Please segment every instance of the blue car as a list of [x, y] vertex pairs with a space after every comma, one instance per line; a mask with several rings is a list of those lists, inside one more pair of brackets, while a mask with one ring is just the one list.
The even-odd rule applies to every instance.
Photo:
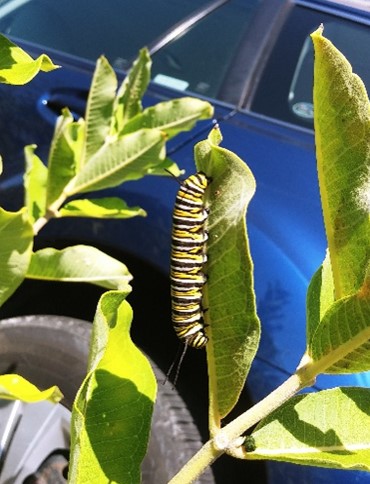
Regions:
[[[370, 7], [367, 1], [283, 0], [110, 0], [66, 0], [55, 2], [44, 0], [1, 0], [0, 5], [0, 30], [35, 57], [44, 51], [62, 68], [50, 73], [38, 75], [27, 87], [0, 86], [0, 149], [5, 169], [0, 179], [0, 206], [11, 211], [22, 206], [23, 146], [36, 143], [38, 155], [46, 161], [55, 121], [66, 105], [76, 117], [83, 116], [95, 60], [104, 53], [122, 79], [141, 47], [148, 46], [153, 61], [152, 82], [144, 100], [146, 105], [185, 95], [192, 95], [212, 102], [223, 137], [223, 146], [235, 152], [250, 166], [256, 178], [257, 192], [251, 203], [248, 215], [250, 244], [255, 268], [255, 285], [259, 315], [262, 323], [262, 340], [242, 398], [244, 404], [257, 402], [286, 379], [295, 369], [305, 348], [305, 298], [309, 280], [324, 259], [326, 246], [316, 172], [312, 97], [313, 51], [309, 34], [323, 22], [326, 36], [344, 53], [363, 80], [370, 88]], [[170, 323], [169, 272], [171, 216], [178, 185], [169, 177], [147, 177], [109, 191], [109, 195], [118, 195], [132, 205], [141, 205], [149, 216], [126, 221], [76, 220], [51, 221], [37, 239], [37, 247], [53, 246], [59, 248], [76, 243], [94, 245], [125, 262], [134, 276], [133, 293], [129, 299], [135, 314], [133, 339], [164, 372], [170, 365], [179, 346]], [[0, 318], [36, 314], [51, 314], [91, 321], [100, 292], [97, 288], [26, 281], [12, 298], [0, 310]], [[221, 483], [241, 482], [242, 475], [254, 475], [255, 482], [278, 483], [370, 483], [370, 475], [353, 471], [349, 472], [279, 463], [243, 463], [224, 456], [213, 466], [214, 480]], [[201, 351], [189, 351], [182, 367], [177, 387], [204, 441], [207, 437], [207, 399], [205, 354]], [[193, 150], [195, 143], [206, 138], [215, 121], [202, 121], [191, 131], [176, 137], [168, 143], [168, 154], [188, 175], [194, 172]], [[370, 386], [370, 374], [319, 376], [314, 388], [321, 389], [342, 385]]]

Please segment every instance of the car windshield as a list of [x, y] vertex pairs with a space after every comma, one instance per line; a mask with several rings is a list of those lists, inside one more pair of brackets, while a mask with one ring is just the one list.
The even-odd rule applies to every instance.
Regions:
[[240, 41], [251, 22], [259, 0], [213, 0], [142, 0], [134, 2], [127, 0], [0, 0], [0, 31], [9, 36], [35, 43], [45, 48], [52, 48], [63, 52], [94, 61], [104, 53], [115, 68], [127, 69], [142, 46], [148, 46], [153, 56], [153, 74], [155, 82], [182, 90], [186, 90], [212, 97], [216, 97]]

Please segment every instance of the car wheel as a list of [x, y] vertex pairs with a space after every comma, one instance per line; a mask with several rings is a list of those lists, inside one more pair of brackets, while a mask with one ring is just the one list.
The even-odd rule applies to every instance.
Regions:
[[[70, 412], [75, 395], [85, 375], [88, 355], [91, 323], [73, 318], [54, 316], [23, 316], [0, 321], [0, 373], [16, 373], [22, 375], [40, 388], [58, 385], [64, 395], [63, 404], [56, 405], [46, 402], [27, 404], [17, 401], [0, 400], [0, 437], [3, 451], [0, 455], [0, 483], [25, 484], [37, 482], [54, 483], [65, 483], [68, 466], [68, 457]], [[147, 454], [142, 467], [142, 482], [159, 484], [167, 482], [180, 468], [201, 446], [200, 436], [191, 416], [179, 394], [169, 383], [162, 385], [166, 375], [153, 363], [152, 365], [158, 381], [158, 394], [153, 416], [152, 432]], [[197, 482], [206, 484], [215, 482], [210, 469]]]

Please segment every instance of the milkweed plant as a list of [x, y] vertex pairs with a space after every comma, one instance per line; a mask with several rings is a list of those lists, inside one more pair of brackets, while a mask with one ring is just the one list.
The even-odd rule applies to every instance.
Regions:
[[[312, 34], [315, 54], [314, 73], [314, 115], [317, 169], [328, 248], [322, 264], [312, 278], [307, 291], [306, 349], [293, 374], [270, 394], [229, 423], [223, 424], [237, 403], [259, 345], [261, 325], [257, 314], [253, 284], [253, 265], [249, 250], [247, 217], [248, 205], [256, 190], [255, 180], [247, 165], [235, 154], [221, 146], [222, 134], [216, 125], [207, 138], [195, 146], [195, 171], [203, 173], [211, 181], [202, 194], [202, 202], [207, 207], [206, 236], [202, 238], [203, 262], [201, 270], [208, 276], [202, 283], [202, 301], [204, 324], [201, 329], [207, 355], [209, 398], [209, 440], [170, 482], [176, 484], [192, 483], [209, 465], [225, 453], [243, 460], [266, 459], [340, 469], [370, 470], [370, 388], [349, 387], [300, 394], [300, 390], [313, 386], [318, 375], [370, 371], [370, 162], [370, 125], [369, 102], [365, 87], [342, 54], [325, 38], [322, 27]], [[85, 119], [75, 121], [66, 109], [59, 119], [52, 144], [47, 167], [37, 157], [33, 146], [26, 148], [25, 208], [16, 213], [0, 211], [1, 278], [0, 301], [4, 302], [25, 277], [39, 277], [47, 267], [55, 279], [66, 277], [74, 271], [82, 271], [80, 280], [90, 280], [97, 275], [102, 286], [110, 290], [100, 298], [94, 322], [88, 373], [76, 397], [72, 417], [72, 436], [69, 480], [74, 483], [91, 482], [140, 482], [140, 467], [148, 441], [151, 415], [156, 394], [156, 382], [149, 363], [129, 337], [133, 311], [126, 301], [131, 276], [124, 265], [114, 261], [93, 265], [94, 274], [74, 265], [79, 250], [105, 261], [106, 255], [84, 245], [66, 249], [67, 258], [51, 248], [32, 253], [33, 236], [52, 218], [74, 216], [112, 217], [114, 213], [121, 218], [143, 215], [142, 209], [129, 207], [121, 200], [102, 201], [74, 198], [82, 193], [124, 182], [134, 173], [144, 175], [169, 171], [177, 175], [180, 171], [164, 154], [165, 140], [183, 129], [190, 129], [196, 120], [212, 116], [212, 110], [208, 103], [191, 99], [171, 101], [143, 110], [140, 99], [149, 79], [149, 57], [144, 49], [118, 92], [114, 73], [104, 58], [98, 61], [90, 92]], [[24, 398], [21, 386], [16, 389], [10, 377], [0, 376], [1, 396], [8, 398]], [[17, 269], [10, 263], [13, 246], [8, 242], [15, 230], [24, 234], [19, 241], [23, 249], [18, 252]], [[48, 398], [56, 401], [61, 396], [55, 388], [42, 393], [34, 389], [33, 400]], [[144, 144], [147, 155], [121, 165], [122, 153], [142, 152]], [[36, 67], [36, 71], [46, 63], [48, 70], [52, 64], [44, 58]], [[115, 392], [118, 383], [125, 384], [126, 392]], [[68, 169], [60, 166], [61, 158], [68, 159]], [[98, 166], [106, 176], [95, 178]], [[298, 415], [300, 426], [292, 426]], [[116, 425], [124, 419], [130, 425]], [[174, 117], [168, 125], [169, 112]]]

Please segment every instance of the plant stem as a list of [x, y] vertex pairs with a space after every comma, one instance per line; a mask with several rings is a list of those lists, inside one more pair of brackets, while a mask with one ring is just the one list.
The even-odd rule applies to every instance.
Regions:
[[67, 196], [64, 191], [63, 191], [59, 198], [54, 201], [46, 210], [45, 215], [36, 220], [33, 226], [34, 235], [36, 236], [42, 228], [46, 225], [49, 220], [58, 216], [58, 211], [61, 206], [65, 201], [67, 197]]
[[367, 341], [369, 336], [367, 331], [363, 331], [350, 347], [340, 346], [317, 361], [313, 361], [307, 352], [304, 356], [296, 372], [265, 398], [224, 427], [217, 431], [217, 413], [212, 401], [210, 415], [211, 433], [215, 436], [204, 445], [170, 482], [170, 484], [185, 484], [193, 482], [211, 463], [223, 453], [227, 451], [238, 457], [244, 457], [242, 450], [239, 454], [240, 442], [238, 449], [237, 439], [241, 436], [250, 428], [256, 424], [288, 400], [302, 389], [313, 384], [317, 375], [324, 372], [331, 366], [362, 344]]
[[217, 435], [214, 439], [215, 445], [219, 448], [223, 446], [226, 450], [228, 446], [251, 427], [264, 418], [274, 410], [279, 407], [304, 387], [308, 385], [308, 382], [304, 383], [297, 373], [295, 373], [282, 384], [257, 404], [252, 407], [242, 414], [219, 431]]
[[206, 468], [214, 462], [224, 451], [220, 450], [216, 450], [212, 440], [210, 440], [200, 449], [170, 481], [169, 484], [185, 484], [193, 482], [199, 475], [203, 473]]
[[[214, 438], [208, 441], [178, 473], [172, 479], [169, 484], [187, 484], [192, 482], [215, 460], [226, 451], [232, 450], [233, 455], [237, 455], [235, 444], [236, 440], [250, 428], [256, 424], [288, 400], [302, 389], [313, 384], [317, 375], [323, 372], [337, 361], [343, 357], [343, 350], [340, 348], [327, 355], [318, 361], [312, 361], [307, 354], [303, 357], [302, 361], [296, 372], [271, 393], [258, 403], [249, 409], [227, 425], [214, 434]], [[239, 457], [243, 457], [243, 452], [241, 452]]]
[[210, 464], [230, 447], [237, 438], [262, 419], [285, 402], [303, 388], [312, 384], [312, 380], [304, 380], [300, 377], [298, 372], [291, 376], [281, 385], [257, 404], [245, 412], [233, 421], [220, 430], [214, 438], [207, 442], [179, 472], [170, 482], [170, 484], [185, 484], [193, 482]]
[[50, 213], [46, 213], [45, 216], [41, 217], [34, 222], [33, 226], [33, 230], [35, 237], [39, 232], [46, 224], [50, 219], [54, 217], [54, 214]]

